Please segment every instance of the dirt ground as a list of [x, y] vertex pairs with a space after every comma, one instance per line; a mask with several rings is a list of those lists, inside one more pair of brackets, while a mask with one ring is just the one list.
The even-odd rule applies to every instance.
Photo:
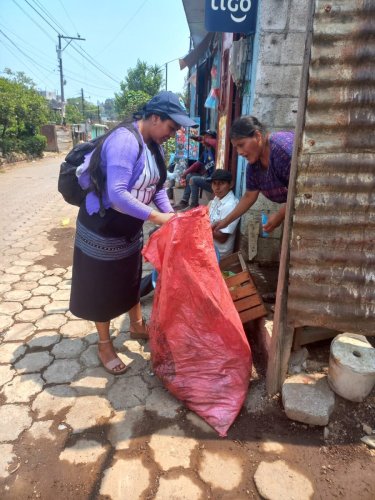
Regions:
[[[177, 418], [182, 426], [206, 449], [244, 456], [244, 469], [247, 480], [242, 489], [242, 494], [236, 498], [260, 498], [253, 481], [254, 474], [260, 462], [281, 459], [294, 466], [312, 480], [315, 488], [315, 499], [343, 498], [349, 500], [373, 500], [375, 496], [375, 453], [359, 440], [365, 434], [362, 428], [363, 423], [375, 429], [375, 389], [364, 403], [352, 403], [337, 396], [335, 410], [330, 420], [328, 438], [324, 439], [322, 427], [305, 425], [288, 419], [283, 410], [280, 395], [269, 397], [265, 395], [265, 368], [262, 356], [253, 341], [249, 339], [253, 352], [254, 364], [249, 399], [253, 393], [257, 401], [255, 411], [243, 409], [225, 439], [215, 438], [208, 439], [186, 420], [187, 411], [181, 411]], [[36, 451], [35, 444], [24, 441], [19, 444], [23, 448], [22, 455], [28, 462], [28, 474], [24, 477], [30, 481], [30, 495], [26, 498], [34, 498], [31, 485], [42, 482], [38, 487], [45, 492], [44, 498], [73, 498], [77, 499], [98, 498], [98, 487], [87, 481], [88, 476], [98, 475], [103, 463], [92, 466], [78, 466], [64, 465], [58, 460], [59, 442], [52, 446], [45, 441], [40, 441], [40, 446]], [[54, 256], [46, 258], [38, 263], [50, 267], [65, 267], [71, 264], [74, 233], [73, 228], [59, 228], [50, 234], [50, 239], [56, 241], [58, 253]], [[327, 371], [329, 350], [329, 340], [308, 346], [310, 354], [308, 364], [312, 371]], [[150, 462], [148, 458], [147, 443], [150, 436], [159, 426], [156, 418], [148, 418], [139, 422], [138, 431], [139, 438], [133, 443], [137, 450], [144, 450], [145, 463]], [[283, 449], [265, 454], [260, 443], [267, 440], [282, 445]], [[106, 428], [100, 426], [90, 431], [90, 436], [105, 443]], [[230, 499], [228, 495], [222, 492], [213, 498]], [[44, 464], [49, 464], [48, 469], [39, 462], [42, 453]], [[55, 463], [59, 470], [54, 474], [51, 465]], [[64, 418], [61, 414], [61, 420], [55, 416], [55, 425]], [[157, 471], [153, 480], [157, 481]]]

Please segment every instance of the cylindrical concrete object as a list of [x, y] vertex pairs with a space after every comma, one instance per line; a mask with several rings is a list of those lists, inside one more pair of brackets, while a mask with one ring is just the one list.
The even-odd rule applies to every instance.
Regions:
[[370, 392], [375, 384], [375, 350], [367, 340], [365, 336], [355, 334], [345, 333], [336, 336], [331, 343], [328, 376], [328, 381], [331, 387], [337, 394], [350, 401], [359, 402], [363, 401]]

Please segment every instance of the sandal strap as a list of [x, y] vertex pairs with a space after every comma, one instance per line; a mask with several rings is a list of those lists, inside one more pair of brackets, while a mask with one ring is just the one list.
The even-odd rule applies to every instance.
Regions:
[[116, 369], [115, 368], [123, 363], [119, 357], [117, 357], [111, 360], [106, 363], [105, 362], [105, 367], [110, 370]]
[[99, 339], [98, 344], [104, 344], [111, 343], [112, 341], [112, 339], [107, 339], [109, 340], [100, 340]]

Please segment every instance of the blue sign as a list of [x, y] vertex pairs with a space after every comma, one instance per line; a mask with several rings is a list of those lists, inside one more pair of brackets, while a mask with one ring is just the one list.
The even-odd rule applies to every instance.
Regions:
[[216, 32], [239, 33], [249, 34], [255, 32], [258, 6], [258, 0], [206, 0], [205, 7], [205, 27], [208, 32]]

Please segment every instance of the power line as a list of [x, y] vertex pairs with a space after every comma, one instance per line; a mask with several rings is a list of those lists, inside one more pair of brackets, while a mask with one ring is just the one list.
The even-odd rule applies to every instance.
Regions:
[[12, 0], [23, 13], [36, 25], [54, 44], [54, 39], [35, 21], [20, 5], [15, 1], [17, 0]]
[[129, 25], [134, 19], [147, 2], [149, 0], [144, 0], [144, 1], [135, 13], [121, 29], [115, 36], [99, 53], [100, 54], [104, 52], [120, 35]]
[[[25, 67], [29, 70], [29, 72], [33, 75], [38, 79], [40, 78], [40, 75], [36, 74], [33, 69], [28, 66], [27, 63], [26, 63], [19, 58], [15, 52], [13, 52], [11, 48], [7, 46], [7, 45], [4, 41], [3, 43], [4, 47], [6, 47], [9, 52]], [[46, 76], [45, 75], [45, 79], [48, 80], [52, 83], [52, 81]], [[53, 85], [54, 87], [55, 83], [53, 83]]]
[[[88, 61], [92, 65], [99, 71], [112, 80], [116, 83], [120, 84], [120, 80], [115, 78], [108, 73], [103, 67], [101, 69], [99, 66], [87, 52], [82, 49], [80, 50], [72, 43], [72, 48]], [[32, 6], [28, 0], [23, 0], [50, 26], [51, 28], [59, 34], [58, 30], [53, 26], [51, 24], [37, 9]], [[53, 18], [48, 12], [47, 9], [42, 6], [40, 7], [43, 11], [51, 20], [53, 22], [58, 26], [60, 30], [64, 33], [65, 31]], [[87, 56], [87, 57], [81, 52], [83, 51]], [[40, 5], [40, 2], [37, 3]], [[35, 0], [34, 1], [36, 4]], [[147, 1], [149, 0], [144, 0]]]
[[28, 1], [29, 0], [23, 0], [42, 18], [43, 19], [58, 35], [58, 32], [54, 26], [50, 24], [50, 22], [31, 5]]
[[72, 24], [73, 27], [76, 32], [77, 34], [78, 32], [78, 31], [73, 21], [69, 15], [68, 11], [65, 8], [64, 3], [60, 0], [59, 1], [59, 2], [65, 13], [68, 18]]
[[21, 54], [32, 62], [36, 65], [48, 72], [51, 71], [47, 68], [46, 68], [32, 58], [21, 49], [19, 48], [15, 42], [13, 42], [0, 28], [0, 33], [18, 50]]

